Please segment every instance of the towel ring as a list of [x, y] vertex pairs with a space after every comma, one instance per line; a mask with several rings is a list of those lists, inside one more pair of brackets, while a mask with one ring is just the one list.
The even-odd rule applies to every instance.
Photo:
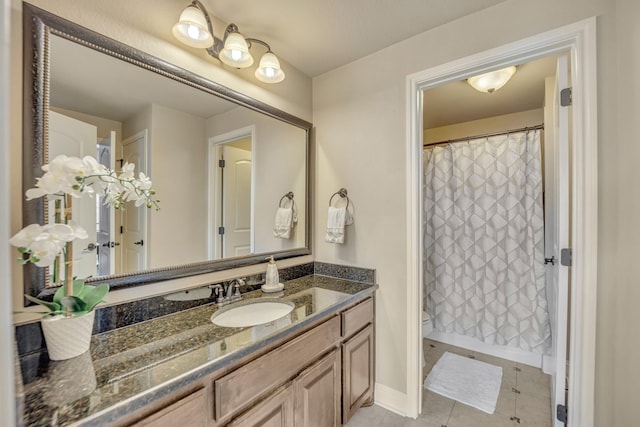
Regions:
[[294, 195], [295, 194], [291, 191], [282, 196], [282, 197], [279, 202], [279, 207], [283, 207], [282, 204], [282, 203], [285, 198], [289, 200], [293, 203]]
[[332, 201], [335, 196], [338, 195], [342, 198], [345, 199], [346, 197], [347, 205], [346, 203], [346, 208], [348, 208], [350, 200], [348, 197], [348, 193], [346, 188], [341, 188], [340, 190], [334, 193], [333, 194], [330, 198], [329, 205], [330, 206], [332, 205]]

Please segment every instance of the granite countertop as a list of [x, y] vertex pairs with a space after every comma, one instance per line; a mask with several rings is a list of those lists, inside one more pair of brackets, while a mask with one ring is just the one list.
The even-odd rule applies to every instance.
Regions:
[[106, 424], [149, 403], [265, 348], [294, 335], [319, 320], [348, 306], [374, 292], [378, 286], [322, 276], [311, 275], [286, 282], [284, 291], [276, 294], [267, 294], [257, 291], [245, 293], [242, 300], [275, 296], [293, 302], [296, 306], [290, 314], [273, 322], [246, 328], [230, 328], [217, 326], [210, 322], [211, 315], [218, 310], [218, 306], [212, 303], [93, 336], [90, 351], [76, 358], [65, 361], [52, 362], [44, 355], [37, 376], [24, 383], [24, 425], [31, 426]]

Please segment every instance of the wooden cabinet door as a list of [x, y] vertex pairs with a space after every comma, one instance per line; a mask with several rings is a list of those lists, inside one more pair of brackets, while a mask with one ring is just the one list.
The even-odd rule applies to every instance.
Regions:
[[300, 374], [294, 381], [295, 403], [295, 427], [333, 427], [340, 426], [340, 412], [341, 372], [340, 350], [336, 349]]
[[357, 409], [361, 407], [366, 402], [372, 399], [374, 387], [374, 340], [373, 325], [370, 325], [349, 340], [342, 344], [343, 372], [342, 381], [342, 403], [343, 415], [342, 422], [346, 424]]
[[294, 409], [293, 386], [290, 384], [278, 390], [271, 396], [260, 402], [249, 410], [228, 424], [228, 427], [294, 427]]
[[162, 410], [139, 421], [132, 426], [139, 427], [169, 427], [173, 426], [192, 427], [205, 427], [207, 424], [208, 413], [206, 408], [207, 402], [205, 389], [201, 389], [178, 401], [170, 405]]

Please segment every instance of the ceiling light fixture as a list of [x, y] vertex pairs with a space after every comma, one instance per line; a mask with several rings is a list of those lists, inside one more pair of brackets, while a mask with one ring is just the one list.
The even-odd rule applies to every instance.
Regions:
[[511, 78], [516, 73], [516, 66], [511, 66], [506, 68], [505, 68], [482, 74], [468, 78], [467, 83], [475, 89], [481, 92], [492, 93], [503, 87]]
[[267, 43], [259, 39], [244, 37], [239, 31], [237, 26], [232, 23], [227, 26], [222, 39], [217, 38], [213, 32], [212, 20], [206, 9], [199, 0], [195, 0], [186, 7], [181, 14], [178, 22], [174, 26], [172, 32], [177, 39], [188, 46], [206, 49], [207, 53], [227, 65], [237, 68], [248, 68], [255, 62], [250, 50], [254, 44], [259, 44], [265, 47], [267, 51], [263, 55], [255, 72], [256, 79], [266, 83], [278, 83], [285, 79], [285, 74], [281, 68], [279, 61]]

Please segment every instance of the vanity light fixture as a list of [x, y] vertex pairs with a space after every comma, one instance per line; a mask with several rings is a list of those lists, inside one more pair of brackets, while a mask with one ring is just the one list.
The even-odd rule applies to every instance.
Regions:
[[467, 83], [475, 89], [481, 92], [492, 93], [500, 89], [509, 81], [516, 71], [516, 66], [512, 66], [505, 68], [482, 74], [468, 78]]
[[195, 0], [186, 7], [181, 14], [178, 22], [173, 27], [173, 35], [180, 41], [188, 46], [206, 49], [207, 53], [227, 65], [237, 68], [248, 68], [255, 62], [250, 52], [254, 44], [259, 44], [265, 47], [267, 51], [263, 55], [255, 72], [256, 79], [266, 83], [278, 83], [285, 79], [285, 74], [281, 68], [279, 61], [267, 43], [259, 39], [244, 37], [239, 31], [237, 26], [231, 22], [227, 27], [221, 40], [214, 35], [211, 17], [203, 5], [199, 0]]

